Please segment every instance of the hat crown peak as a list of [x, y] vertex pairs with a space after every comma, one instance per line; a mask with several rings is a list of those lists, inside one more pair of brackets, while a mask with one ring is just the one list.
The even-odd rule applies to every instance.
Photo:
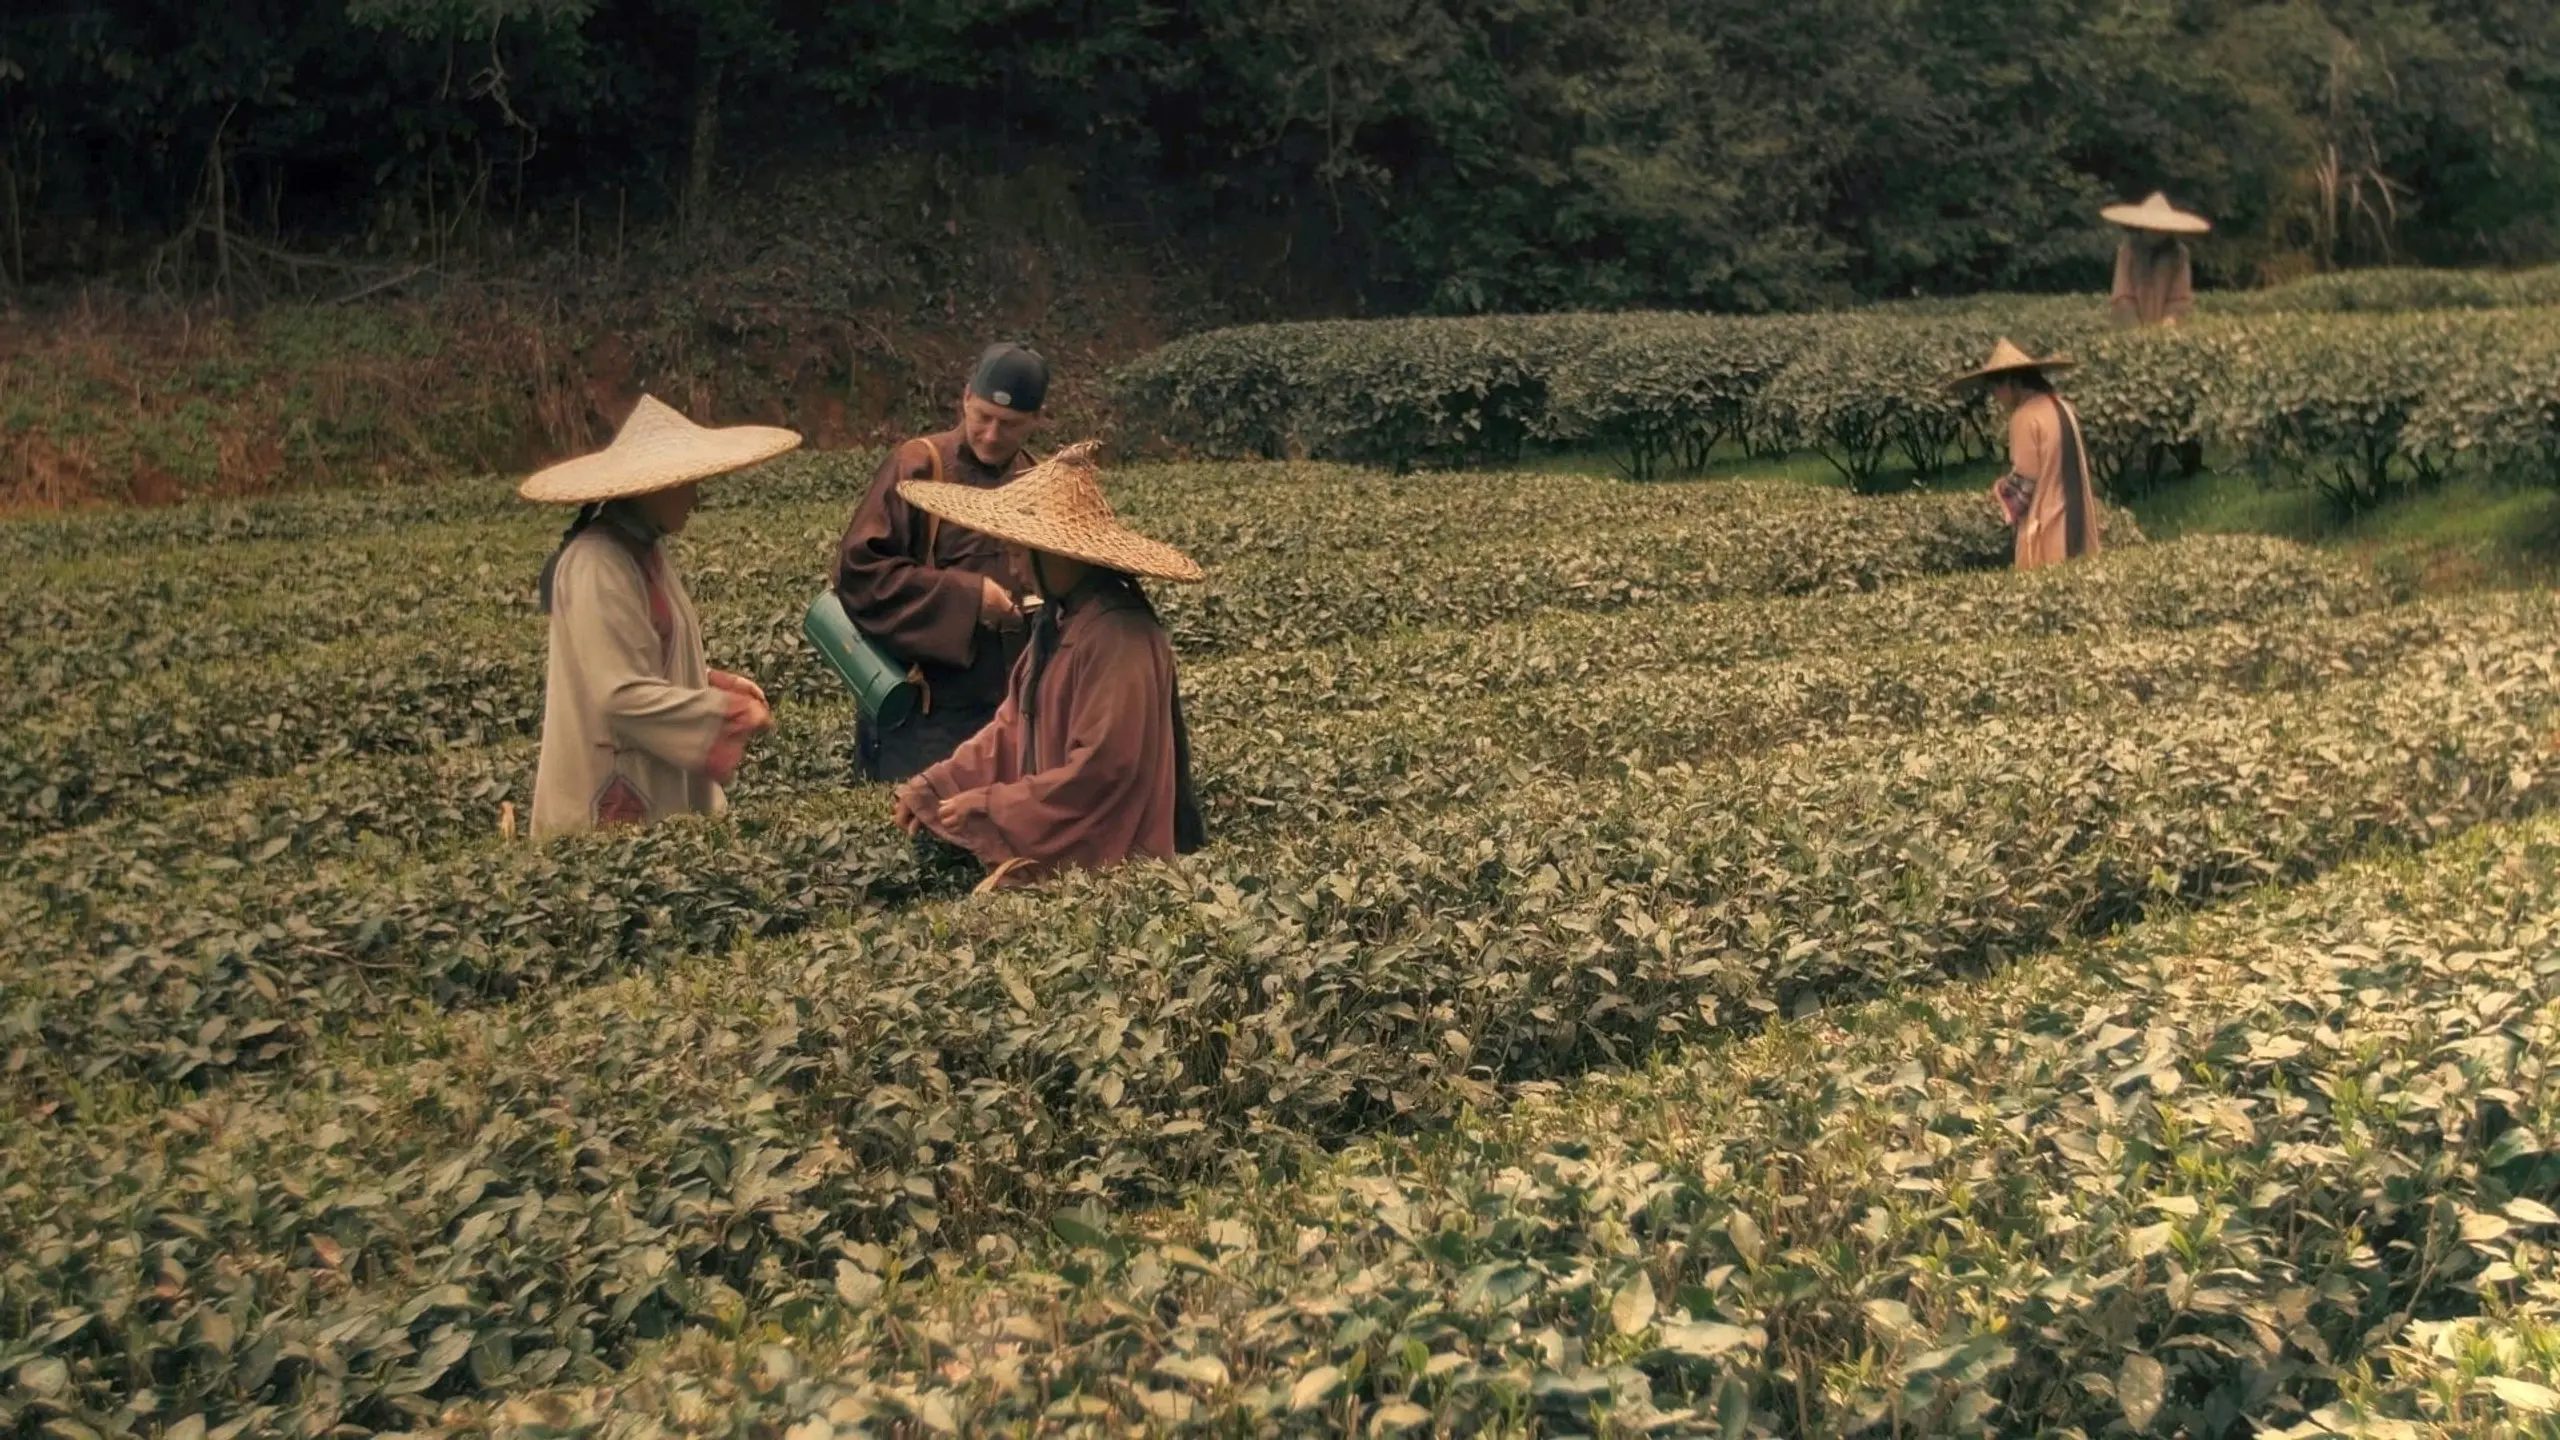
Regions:
[[1113, 521], [1117, 518], [1099, 484], [1092, 442], [1080, 442], [1055, 453], [1025, 473], [1007, 488], [1019, 487], [1021, 500], [1061, 519]]
[[681, 413], [645, 392], [635, 405], [616, 435], [616, 443], [649, 438], [663, 434], [699, 429]]

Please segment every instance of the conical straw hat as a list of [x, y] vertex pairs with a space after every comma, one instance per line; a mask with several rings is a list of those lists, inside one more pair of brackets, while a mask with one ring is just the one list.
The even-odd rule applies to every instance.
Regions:
[[2132, 229], [2175, 234], [2201, 234], [2210, 231], [2210, 222], [2200, 216], [2173, 207], [2163, 192], [2155, 191], [2138, 205], [2114, 205], [2103, 208], [2100, 213], [2102, 218], [2111, 223]]
[[609, 446], [600, 451], [556, 464], [529, 476], [519, 487], [520, 497], [543, 504], [584, 504], [642, 495], [754, 465], [799, 446], [802, 436], [790, 430], [768, 426], [703, 427], [652, 397], [643, 394]]
[[2006, 337], [2001, 337], [1996, 343], [1987, 362], [1983, 366], [1958, 376], [1948, 382], [1949, 386], [1959, 386], [1987, 379], [2005, 373], [2023, 370], [2048, 370], [2068, 368], [2077, 362], [2062, 356], [2043, 358], [2032, 357]]
[[996, 539], [1143, 577], [1175, 581], [1199, 581], [1202, 569], [1177, 549], [1127, 529], [1118, 520], [1099, 486], [1093, 453], [1099, 442], [1088, 440], [1067, 447], [1002, 486], [984, 489], [953, 483], [907, 480], [898, 492], [916, 507]]

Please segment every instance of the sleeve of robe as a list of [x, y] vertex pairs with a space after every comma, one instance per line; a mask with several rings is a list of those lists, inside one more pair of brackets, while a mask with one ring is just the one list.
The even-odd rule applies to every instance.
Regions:
[[[1144, 789], [1169, 778], [1149, 757], [1170, 725], [1171, 655], [1151, 623], [1120, 614], [1096, 617], [1103, 622], [1078, 654], [1064, 760], [1032, 774], [980, 786], [964, 783], [987, 774], [1015, 774], [999, 745], [1020, 746], [1019, 685], [992, 722], [943, 765], [925, 773], [934, 795], [946, 799], [976, 787], [986, 790], [987, 808], [944, 837], [968, 849], [990, 868], [1016, 856], [1048, 866], [1090, 853], [1096, 840], [1129, 828], [1131, 812], [1144, 808]], [[1118, 853], [1124, 846], [1104, 843], [1100, 848]]]
[[932, 568], [913, 559], [920, 516], [896, 491], [899, 481], [930, 476], [929, 462], [919, 462], [914, 445], [902, 445], [882, 463], [841, 540], [834, 588], [852, 621], [899, 654], [959, 669], [971, 663], [977, 638], [982, 582], [977, 574]]
[[2178, 247], [2163, 306], [2163, 320], [2184, 320], [2192, 314], [2194, 303], [2191, 254], [2183, 244]]
[[614, 739], [689, 772], [701, 772], [731, 715], [729, 695], [716, 687], [691, 688], [674, 684], [661, 677], [660, 638], [649, 617], [646, 587], [635, 559], [615, 545], [581, 544], [566, 548], [554, 576], [554, 612], [561, 629], [559, 641], [575, 647]]
[[2110, 314], [2118, 324], [2129, 325], [2139, 322], [2139, 306], [2134, 277], [2135, 257], [2133, 244], [2129, 241], [2120, 244], [2116, 256], [2114, 274], [2110, 295]]
[[[1017, 770], [1021, 741], [1021, 720], [1017, 688], [1010, 688], [993, 718], [958, 746], [950, 756], [924, 771], [917, 780], [939, 801], [970, 791], [990, 787]], [[1017, 673], [1024, 662], [1017, 661]]]

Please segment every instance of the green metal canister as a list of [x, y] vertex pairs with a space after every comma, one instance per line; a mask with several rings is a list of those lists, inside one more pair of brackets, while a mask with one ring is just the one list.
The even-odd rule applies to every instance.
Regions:
[[917, 686], [909, 678], [908, 667], [898, 662], [852, 622], [836, 593], [830, 588], [813, 599], [804, 614], [803, 633], [852, 691], [864, 715], [884, 730], [904, 723], [915, 711], [918, 699]]

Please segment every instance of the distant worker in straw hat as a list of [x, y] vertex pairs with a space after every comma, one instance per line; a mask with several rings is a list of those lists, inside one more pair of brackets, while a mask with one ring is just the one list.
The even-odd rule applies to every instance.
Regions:
[[[2192, 314], [2194, 303], [2191, 254], [2184, 238], [2210, 232], [2210, 223], [2203, 217], [2174, 207], [2163, 192], [2154, 192], [2138, 205], [2116, 205], [2103, 208], [2100, 216], [2128, 231], [2118, 250], [2110, 306], [2113, 322], [2124, 328], [2177, 327]], [[2181, 474], [2191, 476], [2203, 469], [2202, 442], [2189, 439], [2151, 447], [2146, 463], [2147, 472], [2156, 478], [2166, 457], [2174, 452]]]
[[646, 825], [672, 815], [725, 809], [722, 786], [734, 775], [750, 737], [773, 726], [765, 695], [751, 679], [707, 667], [700, 622], [664, 541], [685, 529], [702, 480], [769, 460], [801, 443], [793, 431], [759, 426], [704, 428], [644, 394], [607, 449], [550, 467], [525, 480], [518, 491], [527, 500], [580, 507], [540, 575], [538, 597], [551, 622], [545, 712], [530, 824], [536, 837], [614, 824]]
[[2176, 326], [2192, 314], [2194, 299], [2191, 255], [2183, 237], [2207, 233], [2211, 226], [2203, 217], [2175, 208], [2162, 192], [2155, 192], [2138, 205], [2115, 205], [2102, 208], [2101, 217], [2129, 231], [2118, 248], [2110, 305], [2113, 320], [2122, 327]]
[[972, 853], [988, 870], [989, 885], [1022, 884], [1070, 867], [1099, 868], [1133, 858], [1164, 858], [1199, 848], [1205, 838], [1190, 775], [1189, 749], [1169, 640], [1139, 582], [1143, 578], [1196, 582], [1201, 569], [1178, 550], [1124, 528], [1101, 493], [1089, 441], [1068, 448], [1001, 488], [909, 481], [900, 487], [909, 504], [1004, 544], [1029, 589], [1038, 596], [1029, 640], [994, 719], [952, 754], [897, 790], [895, 814], [903, 829], [931, 833]]
[[1002, 549], [994, 540], [961, 524], [945, 525], [909, 504], [898, 488], [909, 479], [981, 490], [1004, 484], [1030, 464], [1023, 444], [1039, 418], [1049, 384], [1049, 368], [1041, 355], [1018, 344], [997, 344], [982, 352], [962, 394], [955, 428], [902, 442], [880, 466], [840, 542], [833, 585], [850, 621], [911, 668], [921, 697], [917, 713], [885, 731], [857, 714], [857, 769], [868, 780], [904, 781], [944, 758], [991, 719], [1004, 697], [1012, 660], [1020, 653], [1025, 622]]
[[1984, 365], [1950, 382], [1961, 388], [1986, 387], [2009, 419], [2009, 470], [1992, 488], [2015, 532], [2014, 563], [2017, 569], [2038, 568], [2100, 551], [2099, 520], [2086, 447], [2075, 410], [2058, 394], [2048, 374], [2074, 363], [2064, 357], [2034, 358], [2003, 336]]

